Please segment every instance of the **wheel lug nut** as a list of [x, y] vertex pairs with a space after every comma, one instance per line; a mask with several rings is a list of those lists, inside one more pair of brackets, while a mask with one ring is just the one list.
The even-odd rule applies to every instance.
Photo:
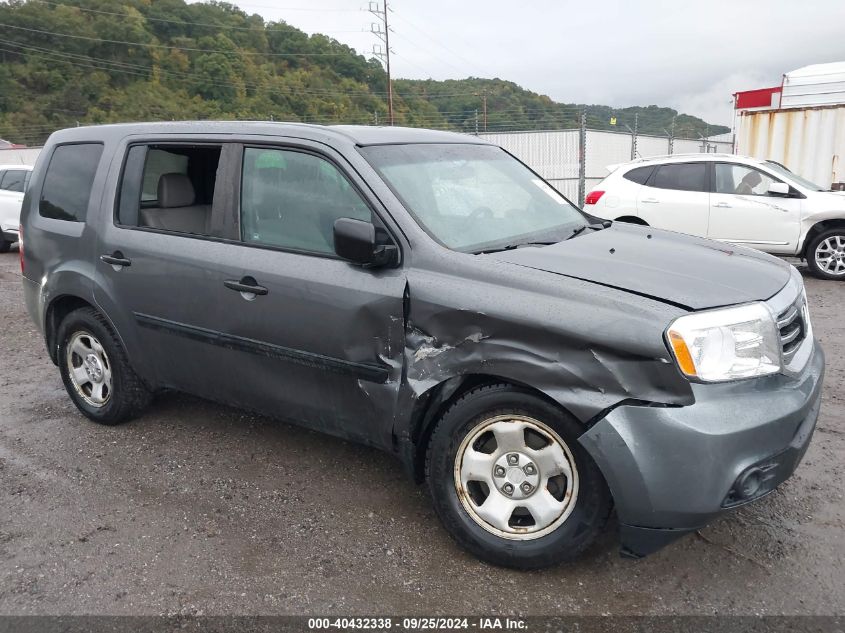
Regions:
[[519, 460], [519, 456], [516, 454], [509, 454], [507, 458], [509, 464], [514, 465], [518, 464]]
[[536, 470], [534, 466], [534, 465], [529, 463], [524, 467], [524, 471], [527, 475], [531, 475], [535, 474]]
[[532, 487], [528, 482], [524, 482], [521, 486], [521, 488], [524, 493], [528, 493], [532, 491]]
[[505, 475], [505, 471], [504, 467], [500, 466], [496, 466], [494, 470], [494, 475], [500, 477], [501, 477]]
[[514, 487], [510, 483], [506, 483], [502, 488], [503, 492], [509, 495], [511, 495], [514, 491]]

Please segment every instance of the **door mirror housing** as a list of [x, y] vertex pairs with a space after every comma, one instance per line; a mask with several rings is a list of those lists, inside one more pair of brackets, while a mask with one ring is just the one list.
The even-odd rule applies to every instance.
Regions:
[[781, 196], [785, 197], [790, 195], [790, 188], [788, 184], [781, 182], [774, 182], [774, 181], [769, 184], [768, 191], [769, 195]]
[[334, 221], [333, 230], [334, 249], [337, 255], [353, 263], [367, 267], [378, 267], [395, 265], [398, 260], [398, 248], [392, 244], [378, 244], [376, 227], [372, 223], [350, 218], [340, 218]]

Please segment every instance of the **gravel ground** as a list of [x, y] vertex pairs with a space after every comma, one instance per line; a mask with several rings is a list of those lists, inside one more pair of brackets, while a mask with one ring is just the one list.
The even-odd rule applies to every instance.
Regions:
[[642, 561], [620, 559], [613, 527], [578, 563], [540, 572], [516, 572], [485, 565], [457, 548], [438, 523], [425, 490], [407, 480], [392, 457], [317, 433], [181, 395], [160, 396], [141, 419], [115, 428], [100, 427], [84, 419], [73, 407], [23, 306], [16, 251], [0, 257], [0, 614], [431, 614], [435, 613], [604, 614], [845, 614], [843, 495], [845, 488], [845, 325], [842, 318], [845, 284], [806, 279], [816, 333], [827, 351], [828, 367], [821, 417], [812, 444], [796, 475], [775, 493], [728, 516]]

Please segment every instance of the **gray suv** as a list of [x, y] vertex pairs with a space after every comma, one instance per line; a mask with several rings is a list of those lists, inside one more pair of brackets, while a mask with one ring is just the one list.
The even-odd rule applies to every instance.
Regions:
[[793, 473], [810, 442], [819, 408], [825, 359], [812, 333], [802, 278], [792, 266], [757, 251], [645, 227], [608, 222], [581, 212], [523, 164], [499, 148], [471, 136], [411, 129], [230, 122], [115, 124], [53, 133], [38, 159], [22, 210], [21, 262], [27, 307], [75, 405], [93, 421], [111, 425], [137, 416], [157, 390], [174, 389], [295, 422], [396, 454], [414, 480], [427, 482], [437, 513], [456, 542], [483, 559], [511, 567], [537, 568], [573, 558], [591, 545], [615, 506], [623, 555], [643, 557], [727, 510], [766, 495]]

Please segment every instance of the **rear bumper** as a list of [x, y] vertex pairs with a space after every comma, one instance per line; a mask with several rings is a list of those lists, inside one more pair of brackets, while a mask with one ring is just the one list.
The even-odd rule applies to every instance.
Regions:
[[655, 551], [684, 534], [696, 530], [729, 509], [765, 496], [793, 474], [809, 445], [819, 411], [824, 370], [824, 354], [816, 342], [805, 368], [796, 376], [781, 375], [731, 383], [693, 386], [696, 403], [685, 407], [618, 406], [579, 439], [601, 469], [613, 495], [620, 524], [622, 554], [639, 558]]
[[17, 230], [7, 229], [3, 229], [1, 233], [2, 233], [2, 240], [10, 242], [17, 242], [19, 238], [19, 234]]

